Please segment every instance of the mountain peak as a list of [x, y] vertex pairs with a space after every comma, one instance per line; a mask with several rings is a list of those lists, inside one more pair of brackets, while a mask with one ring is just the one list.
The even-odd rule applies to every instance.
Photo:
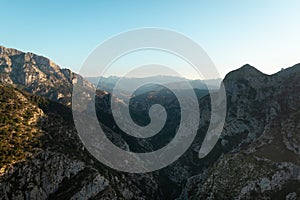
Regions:
[[250, 64], [246, 64], [244, 65], [238, 69], [236, 70], [241, 71], [246, 71], [247, 73], [251, 72], [249, 73], [253, 72], [251, 73], [257, 73], [262, 74], [262, 72], [261, 72], [257, 69], [251, 65]]
[[241, 68], [246, 69], [253, 69], [254, 67], [254, 69], [256, 68], [251, 65], [247, 63], [248, 64], [244, 64], [240, 69], [243, 69]]
[[7, 83], [15, 85], [20, 86], [30, 93], [40, 95], [49, 99], [57, 101], [70, 106], [71, 99], [72, 84], [76, 82], [85, 87], [90, 89], [93, 88], [92, 84], [85, 80], [79, 75], [69, 70], [59, 68], [59, 66], [49, 59], [43, 56], [37, 55], [33, 53], [25, 53], [16, 49], [8, 48], [0, 46], [0, 83]]
[[264, 75], [261, 71], [258, 70], [254, 67], [249, 64], [246, 64], [241, 67], [235, 70], [228, 73], [224, 79], [226, 82], [226, 80], [241, 79], [248, 79], [254, 77], [256, 77]]

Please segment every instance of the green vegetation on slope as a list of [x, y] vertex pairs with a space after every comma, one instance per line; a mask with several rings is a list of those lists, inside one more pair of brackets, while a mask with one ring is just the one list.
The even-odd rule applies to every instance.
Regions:
[[44, 113], [32, 102], [35, 101], [39, 102], [43, 100], [33, 97], [32, 95], [32, 99], [29, 99], [23, 94], [16, 89], [10, 86], [6, 86], [0, 85], [0, 169], [5, 165], [13, 163], [17, 161], [23, 160], [29, 156], [37, 150], [41, 145], [39, 138], [42, 134], [42, 131], [37, 127], [37, 123], [40, 119]]

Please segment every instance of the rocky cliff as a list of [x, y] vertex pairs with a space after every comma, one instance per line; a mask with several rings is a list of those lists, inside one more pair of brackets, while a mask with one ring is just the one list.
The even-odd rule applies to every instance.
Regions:
[[181, 199], [284, 199], [297, 199], [300, 194], [300, 160], [299, 153], [300, 143], [298, 126], [299, 128], [300, 90], [300, 65], [296, 65], [273, 75], [265, 75], [250, 65], [246, 65], [241, 68], [228, 74], [224, 81], [228, 98], [228, 112], [224, 129], [221, 138], [221, 143], [224, 149], [220, 157], [211, 167], [207, 168], [200, 173], [189, 178], [181, 195]]
[[79, 75], [73, 72], [68, 69], [62, 69], [57, 65], [53, 62], [47, 58], [31, 53], [25, 53], [14, 49], [6, 48], [0, 45], [0, 83], [5, 84], [12, 84], [29, 92], [33, 94], [36, 94], [61, 103], [68, 105], [72, 104], [71, 103], [72, 84], [76, 82], [83, 86], [86, 89], [93, 88], [93, 85], [84, 79]]

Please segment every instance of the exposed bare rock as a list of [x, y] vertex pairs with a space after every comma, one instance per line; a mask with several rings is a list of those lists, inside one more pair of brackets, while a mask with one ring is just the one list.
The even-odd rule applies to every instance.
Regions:
[[221, 145], [229, 149], [229, 152], [222, 155], [213, 166], [190, 178], [188, 180], [180, 198], [185, 199], [253, 199], [296, 198], [300, 193], [300, 182], [299, 129], [300, 91], [299, 84], [300, 80], [299, 65], [270, 76], [265, 75], [248, 65], [232, 72], [227, 75], [224, 81], [228, 97], [229, 104], [225, 127], [221, 137], [221, 141]]
[[62, 69], [57, 65], [49, 59], [32, 53], [25, 53], [17, 50], [6, 48], [1, 46], [0, 53], [0, 83], [5, 84], [14, 84], [14, 85], [22, 88], [30, 93], [39, 95], [47, 98], [52, 100], [60, 102], [66, 105], [70, 105], [71, 103], [72, 87], [75, 82], [85, 90], [89, 94], [89, 90], [93, 90], [94, 86], [79, 75], [67, 69]]

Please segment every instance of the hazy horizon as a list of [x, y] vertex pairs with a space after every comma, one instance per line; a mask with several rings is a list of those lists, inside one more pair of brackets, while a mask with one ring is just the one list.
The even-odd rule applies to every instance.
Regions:
[[[103, 78], [115, 77], [119, 78], [121, 77], [132, 78], [136, 78], [136, 79], [140, 78], [161, 77], [168, 77], [181, 78], [189, 80], [211, 80], [224, 79], [227, 74], [240, 68], [246, 65], [249, 65], [255, 68], [266, 75], [272, 75], [277, 73], [284, 69], [286, 69], [294, 66], [300, 64], [300, 61], [299, 63], [295, 63], [290, 66], [287, 66], [279, 68], [278, 70], [271, 73], [265, 73], [259, 68], [250, 64], [251, 63], [246, 63], [236, 68], [229, 71], [223, 76], [217, 77], [201, 78], [200, 79], [198, 75], [195, 77], [184, 76], [184, 73], [181, 73], [180, 76], [176, 76], [172, 74], [163, 74], [161, 75], [158, 71], [157, 75], [153, 75], [156, 73], [148, 73], [146, 72], [142, 74], [138, 74], [138, 76], [127, 76], [126, 73], [127, 71], [119, 70], [125, 74], [117, 73], [114, 74], [109, 72], [114, 70], [116, 69], [110, 69], [105, 72], [105, 74], [99, 75], [94, 75], [90, 74], [86, 75], [79, 72], [77, 72], [70, 68], [59, 65], [56, 61], [50, 58], [45, 55], [41, 55], [41, 54], [28, 51], [24, 51], [20, 49], [16, 48], [8, 47], [0, 44], [0, 46], [2, 46], [6, 48], [10, 48], [14, 49], [19, 50], [25, 53], [34, 53], [34, 54], [48, 58], [56, 64], [61, 68], [66, 68], [72, 70], [85, 78], [94, 78], [105, 77]], [[116, 62], [114, 62], [109, 68], [113, 68]], [[128, 70], [133, 68], [135, 67], [130, 67], [124, 69]], [[120, 64], [119, 66], [116, 67], [120, 67]]]

